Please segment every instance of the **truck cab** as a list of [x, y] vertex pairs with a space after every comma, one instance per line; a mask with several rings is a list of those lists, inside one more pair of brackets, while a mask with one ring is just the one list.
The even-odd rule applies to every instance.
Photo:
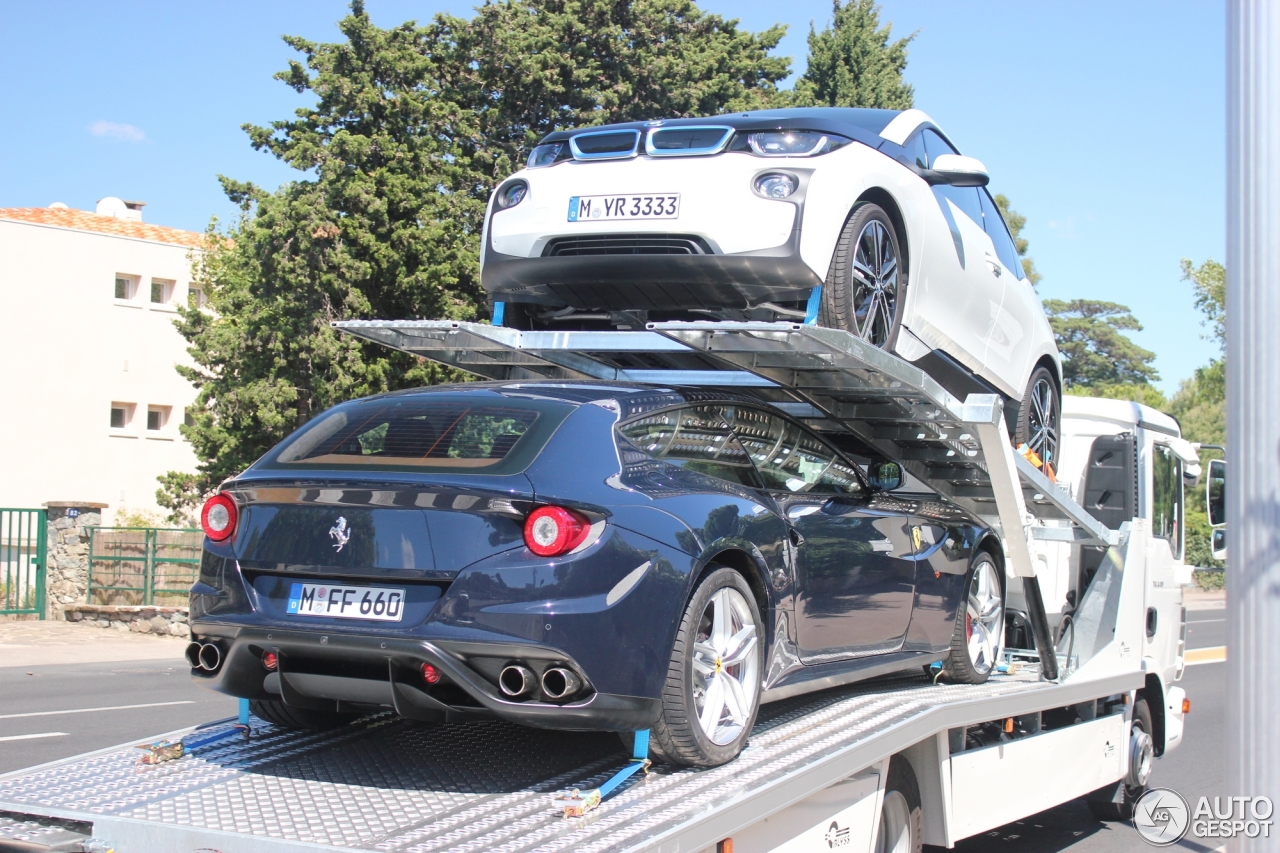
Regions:
[[[1111, 530], [1130, 522], [1132, 536], [1145, 538], [1145, 613], [1142, 664], [1148, 678], [1144, 692], [1153, 715], [1155, 755], [1160, 755], [1181, 741], [1183, 691], [1175, 686], [1184, 670], [1185, 616], [1182, 587], [1191, 582], [1193, 568], [1184, 562], [1186, 489], [1198, 483], [1202, 469], [1195, 446], [1182, 438], [1178, 421], [1160, 411], [1131, 401], [1075, 396], [1063, 397], [1063, 441], [1057, 480], [1059, 487]], [[1103, 547], [1071, 548], [1067, 543], [1043, 542], [1041, 555], [1048, 567], [1043, 584], [1049, 620], [1057, 624], [1059, 638], [1067, 634], [1069, 618], [1107, 554]]]

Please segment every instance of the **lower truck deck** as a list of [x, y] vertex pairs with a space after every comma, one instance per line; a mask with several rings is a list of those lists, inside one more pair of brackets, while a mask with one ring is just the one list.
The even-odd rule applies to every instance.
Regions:
[[[31, 843], [23, 850], [208, 851], [247, 853], [326, 850], [431, 853], [438, 851], [609, 851], [701, 851], [733, 836], [737, 851], [774, 849], [773, 835], [792, 838], [814, 822], [824, 822], [847, 804], [813, 812], [796, 806], [848, 778], [868, 775], [876, 793], [875, 773], [890, 756], [908, 751], [924, 801], [926, 843], [949, 843], [1007, 822], [987, 807], [981, 815], [951, 813], [966, 783], [950, 752], [963, 748], [965, 727], [1094, 701], [1142, 687], [1140, 671], [1050, 684], [1031, 669], [997, 676], [982, 686], [933, 684], [923, 675], [906, 674], [763, 705], [749, 746], [737, 760], [716, 769], [696, 770], [658, 766], [581, 818], [565, 818], [552, 802], [556, 794], [599, 786], [627, 760], [618, 738], [609, 733], [543, 731], [498, 721], [440, 725], [414, 724], [384, 713], [323, 734], [288, 731], [253, 718], [251, 738], [230, 737], [155, 766], [139, 765], [140, 751], [129, 744], [0, 777], [0, 850], [6, 839]], [[1032, 777], [1004, 774], [1023, 816], [1037, 798], [1026, 789], [1041, 787], [1046, 807], [1085, 793], [1123, 776], [1126, 724], [1122, 713], [1116, 713], [1017, 740], [960, 753], [965, 759], [1004, 761], [1010, 744], [1058, 743], [1060, 748], [1023, 753], [1040, 771]], [[1065, 789], [1044, 790], [1047, 775]], [[90, 834], [103, 845], [76, 846]], [[991, 770], [975, 766], [973, 773], [989, 780]], [[1078, 752], [1097, 746], [1097, 761]], [[986, 791], [984, 801], [1000, 800], [999, 791]]]

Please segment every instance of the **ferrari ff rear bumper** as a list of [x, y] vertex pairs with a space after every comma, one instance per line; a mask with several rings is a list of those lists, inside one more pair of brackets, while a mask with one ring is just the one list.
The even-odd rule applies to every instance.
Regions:
[[[214, 644], [220, 649], [220, 665], [212, 671], [193, 669], [192, 678], [203, 686], [238, 697], [279, 701], [289, 706], [320, 710], [359, 711], [392, 710], [409, 719], [440, 721], [494, 717], [545, 728], [630, 731], [648, 728], [660, 715], [660, 699], [595, 692], [578, 665], [559, 650], [526, 643], [450, 642], [226, 625], [210, 619], [191, 622], [194, 641]], [[582, 687], [564, 702], [547, 701], [537, 686], [519, 702], [504, 696], [493, 683], [502, 667], [516, 662], [532, 671], [537, 682], [550, 666], [567, 668], [582, 677]], [[441, 674], [437, 682], [428, 684], [423, 675], [423, 664], [433, 665]], [[278, 664], [273, 672], [262, 665], [265, 651], [275, 653]]]

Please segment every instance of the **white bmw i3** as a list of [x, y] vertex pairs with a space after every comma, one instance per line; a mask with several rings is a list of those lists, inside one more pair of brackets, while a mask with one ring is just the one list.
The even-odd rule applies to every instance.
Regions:
[[960, 399], [971, 393], [1000, 393], [1017, 412], [1014, 445], [1028, 444], [1043, 461], [1056, 464], [1061, 392], [1061, 359], [1039, 299], [1026, 279], [1008, 228], [986, 189], [988, 176], [982, 162], [960, 154], [928, 116], [919, 110], [803, 108], [592, 127], [551, 133], [531, 152], [526, 168], [498, 185], [490, 200], [482, 240], [482, 283], [494, 305], [494, 323], [525, 329], [639, 328], [653, 320], [791, 320], [842, 328], [919, 366]]

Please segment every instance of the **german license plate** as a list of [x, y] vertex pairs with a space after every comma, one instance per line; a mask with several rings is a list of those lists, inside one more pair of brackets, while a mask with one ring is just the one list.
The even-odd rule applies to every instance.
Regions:
[[397, 622], [402, 620], [405, 598], [405, 589], [338, 585], [314, 583], [295, 583], [291, 586], [286, 613], [291, 615], [357, 619]]
[[680, 199], [680, 194], [643, 194], [639, 195], [604, 195], [571, 197], [568, 212], [568, 222], [591, 221], [666, 219], [678, 219]]

